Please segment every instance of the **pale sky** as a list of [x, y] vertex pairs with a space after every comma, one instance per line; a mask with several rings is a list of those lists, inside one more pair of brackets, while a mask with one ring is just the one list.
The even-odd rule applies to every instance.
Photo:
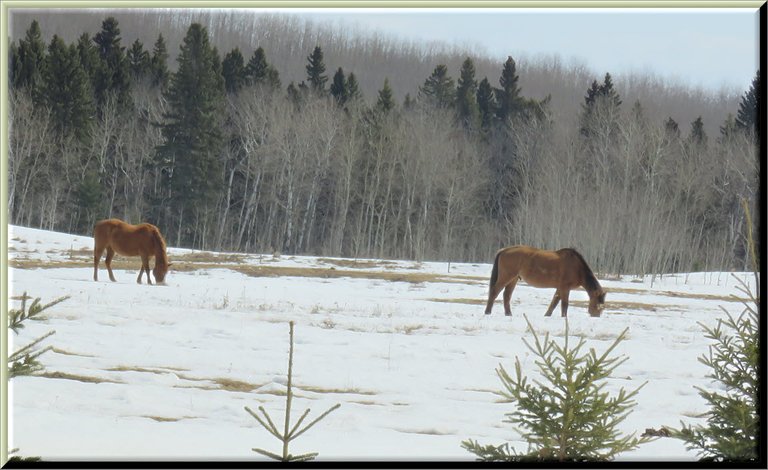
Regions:
[[758, 67], [759, 15], [757, 8], [617, 9], [600, 8], [586, 9], [498, 9], [330, 9], [284, 9], [283, 13], [297, 14], [317, 22], [358, 27], [365, 31], [377, 31], [403, 39], [423, 41], [439, 41], [462, 46], [478, 46], [478, 52], [503, 61], [508, 56], [558, 55], [565, 65], [579, 61], [600, 75], [606, 72], [616, 75], [633, 72], [650, 72], [663, 78], [716, 91], [723, 87], [747, 91]]

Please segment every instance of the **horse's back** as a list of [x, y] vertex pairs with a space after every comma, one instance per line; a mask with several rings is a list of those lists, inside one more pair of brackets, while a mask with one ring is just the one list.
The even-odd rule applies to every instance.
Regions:
[[143, 223], [135, 225], [127, 223], [119, 219], [107, 219], [97, 222], [94, 228], [94, 237], [97, 245], [102, 244], [110, 247], [118, 253], [129, 256], [136, 256], [142, 254], [153, 255], [155, 251], [154, 247], [155, 237], [154, 233], [159, 231], [154, 225], [147, 223]]
[[511, 273], [520, 277], [528, 284], [535, 287], [558, 287], [572, 283], [568, 263], [563, 259], [569, 255], [559, 251], [545, 250], [525, 245], [516, 245], [504, 248], [499, 252], [500, 262], [506, 265], [506, 270]]

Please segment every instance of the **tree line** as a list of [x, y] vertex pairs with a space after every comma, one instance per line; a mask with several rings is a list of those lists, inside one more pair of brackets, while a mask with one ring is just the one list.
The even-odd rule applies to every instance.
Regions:
[[171, 245], [216, 250], [487, 262], [498, 247], [518, 243], [550, 248], [574, 246], [601, 272], [642, 273], [743, 268], [746, 259], [744, 217], [739, 200], [757, 201], [759, 71], [734, 114], [729, 114], [716, 136], [707, 136], [701, 116], [686, 126], [671, 119], [652, 123], [640, 102], [623, 103], [609, 73], [587, 88], [579, 114], [557, 119], [550, 100], [524, 97], [515, 60], [509, 56], [496, 77], [477, 78], [473, 59], [467, 56], [455, 81], [445, 64], [438, 64], [417, 90], [398, 101], [386, 76], [373, 97], [363, 95], [361, 83], [376, 79], [337, 67], [327, 71], [321, 44], [306, 52], [306, 79], [285, 84], [264, 46], [245, 53], [236, 47], [221, 56], [203, 25], [191, 23], [180, 45], [174, 72], [170, 72], [165, 38], [160, 34], [150, 50], [138, 40], [123, 47], [118, 22], [110, 16], [92, 38], [87, 32], [69, 44], [56, 35], [46, 44], [36, 20], [10, 49], [9, 79], [10, 87], [9, 215], [11, 223], [89, 235], [96, 220], [116, 216], [130, 222], [148, 221], [160, 227]]

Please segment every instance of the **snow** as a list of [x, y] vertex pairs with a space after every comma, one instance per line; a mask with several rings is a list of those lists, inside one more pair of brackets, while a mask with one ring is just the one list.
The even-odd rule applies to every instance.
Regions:
[[[135, 283], [140, 260], [116, 256], [115, 284], [101, 262], [98, 282], [93, 282], [92, 238], [9, 226], [9, 308], [20, 306], [12, 297], [26, 292], [46, 303], [66, 294], [72, 297], [46, 311], [45, 320], [28, 322], [18, 335], [9, 332], [11, 351], [54, 329], [57, 333], [42, 343], [56, 348], [40, 357], [47, 376], [16, 377], [9, 384], [9, 448], [20, 448], [19, 455], [55, 460], [265, 460], [253, 447], [280, 453], [281, 445], [243, 409], [264, 407], [276, 423], [284, 420], [289, 321], [295, 321], [293, 424], [306, 408], [311, 408], [307, 423], [338, 402], [342, 406], [290, 444], [291, 453], [319, 452], [318, 460], [472, 461], [475, 457], [460, 447], [461, 440], [472, 439], [484, 444], [509, 443], [520, 451], [527, 449], [518, 432], [502, 420], [515, 406], [501, 400], [497, 366], [513, 371], [516, 356], [529, 378], [539, 377], [533, 358], [522, 339], [530, 339], [523, 313], [540, 333], [562, 340], [566, 324], [557, 311], [550, 317], [542, 316], [554, 292], [518, 284], [512, 298], [512, 317], [504, 317], [500, 296], [491, 315], [483, 315], [491, 264], [444, 263], [367, 260], [272, 255], [212, 254], [169, 247], [169, 259], [187, 267], [171, 271], [162, 286]], [[608, 292], [604, 316], [595, 319], [586, 313], [586, 292], [573, 291], [569, 311], [570, 335], [587, 339], [587, 347], [603, 352], [627, 326], [629, 335], [614, 352], [629, 357], [608, 380], [608, 391], [632, 390], [647, 382], [636, 398], [637, 405], [621, 426], [622, 432], [640, 434], [647, 428], [701, 423], [706, 404], [694, 387], [712, 388], [707, 368], [697, 360], [710, 346], [699, 323], [714, 326], [725, 310], [738, 315], [744, 306], [727, 296], [744, 297], [731, 273], [690, 273], [640, 279], [630, 276], [600, 282]], [[678, 440], [661, 438], [619, 456], [619, 460], [694, 460], [698, 457]], [[744, 272], [737, 275], [754, 289], [754, 278]], [[283, 269], [266, 273], [247, 270], [258, 267]], [[307, 276], [306, 268], [325, 270]], [[206, 260], [196, 266], [194, 254]]]

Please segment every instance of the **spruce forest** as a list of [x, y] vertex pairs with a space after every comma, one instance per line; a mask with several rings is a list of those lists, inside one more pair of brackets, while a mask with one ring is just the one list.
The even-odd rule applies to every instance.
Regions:
[[96, 220], [112, 217], [158, 225], [171, 246], [221, 251], [476, 262], [488, 262], [499, 247], [523, 243], [549, 249], [574, 246], [602, 273], [640, 274], [747, 269], [745, 214], [740, 201], [746, 200], [755, 214], [759, 196], [758, 117], [760, 74], [757, 70], [750, 88], [729, 96], [710, 94], [639, 75], [614, 78], [608, 70], [595, 74], [579, 64], [567, 66], [555, 58], [509, 58], [501, 63], [454, 48], [415, 45], [379, 36], [320, 27], [280, 15], [246, 15], [231, 12], [149, 10], [144, 12], [21, 13], [14, 15], [9, 60], [9, 105], [8, 212], [11, 224], [89, 235]]

